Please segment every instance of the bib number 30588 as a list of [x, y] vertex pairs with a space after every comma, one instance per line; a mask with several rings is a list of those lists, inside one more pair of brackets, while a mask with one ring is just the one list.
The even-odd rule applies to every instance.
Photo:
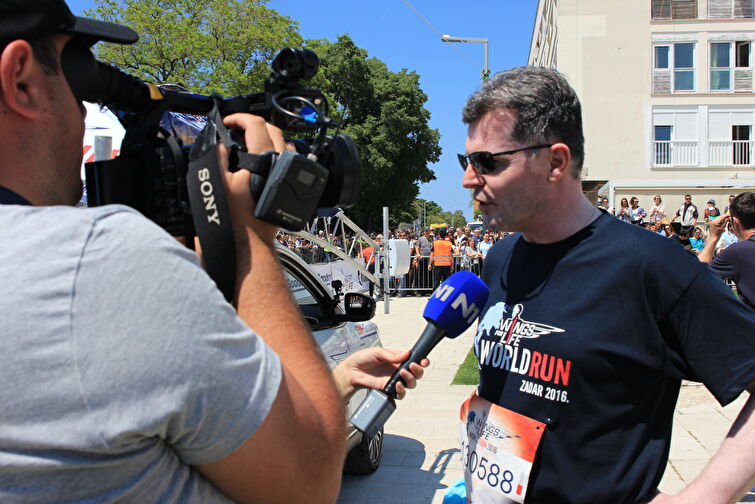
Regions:
[[473, 504], [523, 503], [526, 495], [529, 476], [536, 451], [545, 428], [544, 424], [491, 403], [473, 393], [461, 406], [461, 453], [467, 491], [467, 502]]

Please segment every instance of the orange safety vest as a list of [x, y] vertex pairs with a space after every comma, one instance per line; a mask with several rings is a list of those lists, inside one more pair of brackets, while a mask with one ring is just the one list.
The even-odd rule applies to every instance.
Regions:
[[433, 242], [433, 251], [431, 255], [433, 259], [433, 264], [436, 266], [452, 266], [453, 257], [452, 244], [448, 241], [444, 239], [440, 239]]
[[375, 253], [373, 255], [374, 249], [373, 247], [366, 247], [362, 249], [362, 255], [366, 263], [372, 264], [375, 263], [376, 257]]

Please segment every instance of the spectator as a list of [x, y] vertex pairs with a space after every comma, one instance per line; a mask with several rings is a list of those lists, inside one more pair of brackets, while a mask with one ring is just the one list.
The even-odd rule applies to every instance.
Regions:
[[431, 275], [427, 272], [431, 271], [430, 264], [430, 259], [433, 249], [433, 241], [430, 228], [425, 228], [423, 231], [423, 235], [417, 240], [415, 256], [419, 258], [418, 265], [418, 277], [417, 288], [421, 290], [429, 290], [432, 286]]
[[677, 241], [679, 241], [678, 235], [676, 233], [673, 227], [670, 223], [669, 223], [664, 226], [663, 230], [664, 230], [665, 237], [673, 239]]
[[707, 203], [707, 207], [704, 212], [704, 219], [706, 223], [708, 223], [721, 215], [720, 210], [716, 207], [716, 203], [714, 199], [709, 199]]
[[648, 217], [651, 222], [659, 222], [667, 218], [666, 208], [664, 204], [660, 195], [656, 195], [654, 198], [654, 203], [652, 206]]
[[480, 253], [483, 259], [484, 260], [489, 250], [494, 244], [492, 240], [491, 241], [491, 236], [489, 232], [485, 232], [483, 236], [483, 240], [478, 247]]
[[639, 201], [637, 197], [632, 197], [630, 201], [631, 206], [630, 213], [630, 223], [637, 225], [642, 225], [644, 217], [647, 215], [643, 208], [639, 206]]
[[478, 249], [476, 244], [473, 240], [469, 240], [468, 245], [465, 250], [465, 255], [468, 261], [469, 270], [477, 275], [479, 275], [481, 271], [481, 265], [482, 255]]
[[609, 199], [607, 197], [603, 197], [602, 199], [602, 203], [601, 208], [605, 210], [609, 213], [611, 214], [615, 214], [613, 207], [611, 207], [609, 203]]
[[453, 242], [456, 247], [458, 247], [461, 239], [463, 237], [465, 237], [463, 230], [461, 227], [457, 227], [453, 238]]
[[684, 201], [680, 207], [672, 221], [672, 222], [679, 218], [680, 218], [681, 227], [680, 231], [686, 229], [688, 237], [693, 230], [698, 218], [698, 208], [693, 204], [691, 195], [687, 194], [684, 198]]
[[433, 243], [433, 250], [430, 257], [428, 269], [432, 270], [433, 282], [433, 289], [436, 289], [440, 283], [450, 276], [453, 259], [453, 246], [447, 238], [447, 233], [445, 228], [438, 229], [438, 238]]
[[686, 229], [682, 228], [679, 233], [674, 235], [672, 238], [679, 242], [682, 247], [691, 252], [691, 244], [688, 233]]
[[631, 222], [631, 210], [627, 198], [621, 198], [620, 202], [620, 206], [616, 213], [616, 217], [620, 220], [629, 223]]
[[[374, 248], [370, 245], [365, 242], [363, 243], [368, 246], [363, 247], [361, 253], [362, 257], [365, 262], [367, 269], [370, 273], [375, 274], [375, 269], [377, 254]], [[374, 282], [370, 280], [369, 283], [369, 294], [372, 298], [374, 294]]]
[[736, 235], [732, 230], [730, 220], [726, 220], [723, 225], [724, 229], [715, 245], [716, 254], [720, 253], [720, 252], [739, 241], [738, 237]]
[[729, 195], [728, 200], [728, 205], [726, 206], [724, 210], [724, 214], [730, 213], [730, 207], [735, 197], [735, 195]]
[[[755, 192], [743, 192], [735, 197], [730, 203], [730, 213], [719, 217], [711, 222], [709, 240], [708, 244], [698, 256], [701, 261], [710, 263], [713, 270], [723, 278], [731, 278], [735, 283], [741, 299], [749, 306], [755, 309]], [[728, 247], [713, 258], [713, 246], [718, 236], [722, 234], [725, 224], [730, 224], [739, 241]]]
[[693, 235], [694, 236], [690, 238], [690, 242], [692, 250], [695, 254], [699, 254], [699, 252], [704, 248], [705, 240], [702, 233], [702, 229], [699, 227], [695, 227]]
[[481, 232], [480, 228], [475, 228], [473, 232], [472, 237], [475, 243], [475, 246], [478, 246], [481, 239]]

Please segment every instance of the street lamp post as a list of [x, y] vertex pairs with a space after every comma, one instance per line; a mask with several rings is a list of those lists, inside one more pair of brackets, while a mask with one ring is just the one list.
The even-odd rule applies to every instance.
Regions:
[[483, 67], [481, 78], [483, 81], [488, 79], [490, 74], [489, 63], [489, 53], [488, 38], [458, 37], [451, 36], [445, 33], [441, 38], [441, 42], [475, 43], [483, 43], [484, 54]]

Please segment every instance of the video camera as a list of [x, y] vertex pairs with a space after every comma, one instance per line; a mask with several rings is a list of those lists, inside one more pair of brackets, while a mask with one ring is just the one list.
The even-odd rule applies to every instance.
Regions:
[[[64, 49], [61, 59], [63, 71], [77, 99], [102, 104], [118, 112], [126, 131], [119, 156], [112, 160], [86, 163], [87, 196], [90, 207], [118, 203], [133, 207], [175, 236], [182, 235], [193, 241], [198, 212], [209, 212], [217, 194], [207, 194], [207, 179], [199, 181], [196, 190], [198, 197], [192, 197], [191, 181], [187, 180], [189, 164], [214, 147], [200, 137], [193, 147], [182, 144], [181, 140], [159, 124], [165, 112], [206, 115], [230, 150], [229, 170], [248, 169], [253, 173], [250, 190], [256, 202], [255, 217], [290, 230], [302, 230], [319, 207], [351, 207], [357, 200], [361, 179], [361, 165], [354, 141], [346, 135], [327, 135], [327, 129], [339, 126], [327, 118], [328, 104], [321, 90], [301, 88], [300, 80], [313, 78], [319, 67], [319, 59], [314, 52], [303, 49], [284, 49], [273, 59], [271, 75], [266, 79], [263, 92], [227, 98], [178, 92], [151, 85], [96, 60], [87, 43], [73, 39]], [[245, 112], [257, 115], [288, 132], [318, 132], [315, 137], [296, 141], [297, 152], [246, 154], [242, 145], [225, 130], [221, 118], [236, 112]]]

